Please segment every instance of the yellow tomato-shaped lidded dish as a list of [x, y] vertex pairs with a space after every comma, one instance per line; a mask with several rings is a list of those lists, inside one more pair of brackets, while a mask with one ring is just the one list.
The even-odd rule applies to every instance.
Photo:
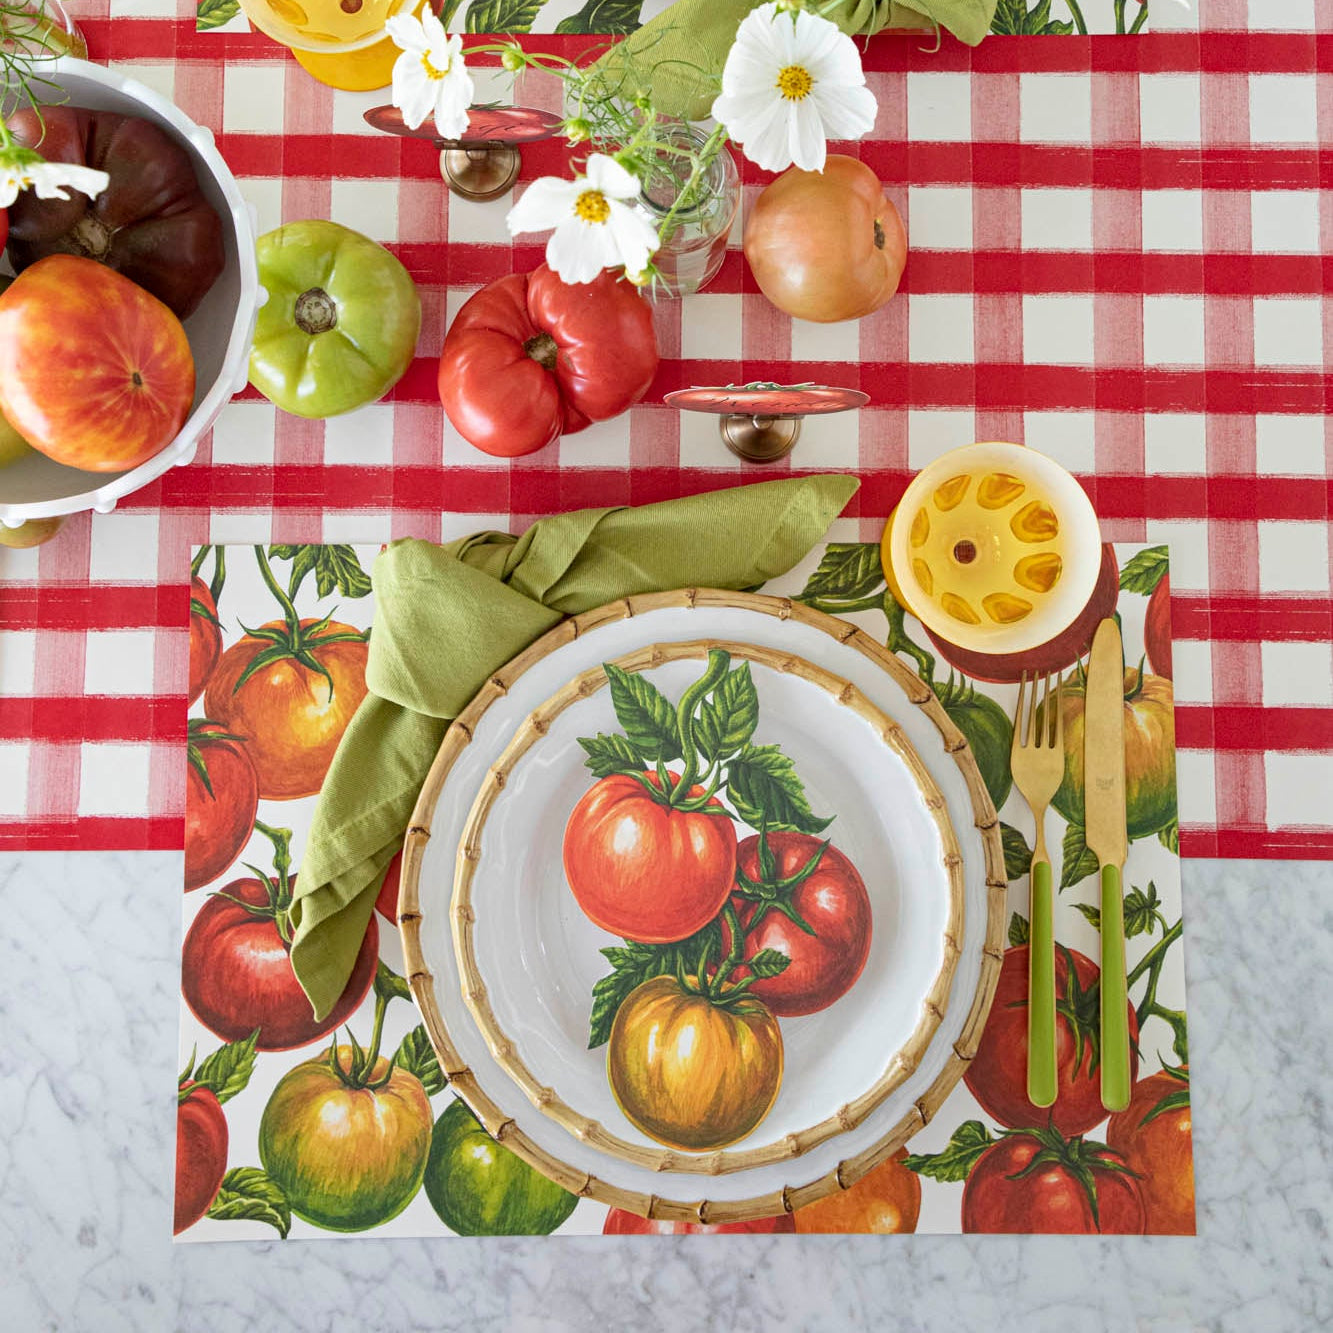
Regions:
[[1019, 445], [989, 441], [954, 450], [931, 463], [913, 479], [886, 527], [882, 545], [884, 569], [893, 594], [932, 632], [961, 648], [990, 653], [1010, 653], [1036, 647], [1054, 638], [1074, 620], [1092, 595], [1100, 566], [1101, 543], [1097, 517], [1080, 483], [1049, 457]]
[[294, 49], [331, 53], [352, 51], [383, 39], [385, 25], [389, 17], [400, 10], [412, 11], [412, 0], [243, 0], [243, 8], [250, 21], [275, 40]]

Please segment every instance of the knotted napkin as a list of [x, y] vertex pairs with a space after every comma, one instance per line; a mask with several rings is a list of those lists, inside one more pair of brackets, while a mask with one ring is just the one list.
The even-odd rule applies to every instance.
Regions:
[[348, 727], [320, 793], [295, 890], [291, 963], [317, 1017], [329, 1013], [349, 980], [386, 865], [401, 845], [411, 812], [448, 725], [492, 673], [562, 619], [629, 595], [691, 586], [742, 589], [754, 587], [792, 568], [820, 538], [860, 485], [854, 477], [831, 475], [767, 482], [642, 507], [581, 510], [540, 520], [520, 537], [488, 531], [441, 546], [414, 539], [392, 542], [377, 558], [371, 575], [376, 601], [367, 668], [368, 693]]
[[[661, 114], [697, 120], [708, 118], [723, 66], [740, 22], [758, 0], [678, 0], [601, 57], [597, 65], [624, 95], [651, 95], [654, 109]], [[812, 10], [834, 21], [845, 33], [870, 35], [888, 28], [911, 29], [944, 28], [969, 45], [976, 45], [988, 34], [998, 0], [911, 0], [910, 5], [893, 0], [841, 0], [829, 10], [813, 3]]]

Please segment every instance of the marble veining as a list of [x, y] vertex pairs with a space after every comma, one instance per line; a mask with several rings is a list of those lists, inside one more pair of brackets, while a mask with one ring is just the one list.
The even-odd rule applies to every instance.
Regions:
[[0, 1330], [111, 1333], [224, 1330], [500, 1330], [511, 1333], [717, 1328], [742, 1333], [812, 1329], [970, 1330], [1307, 1333], [1332, 1326], [1333, 1027], [1328, 1020], [1326, 977], [1333, 960], [1333, 864], [1186, 861], [1183, 866], [1199, 1232], [1198, 1238], [888, 1237], [568, 1238], [171, 1245], [180, 862], [175, 854], [41, 854], [11, 855], [0, 862], [0, 1250], [8, 1259], [0, 1289]]

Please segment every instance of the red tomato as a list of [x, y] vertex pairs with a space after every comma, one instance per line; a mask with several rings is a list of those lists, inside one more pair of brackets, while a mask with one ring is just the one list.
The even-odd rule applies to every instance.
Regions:
[[[1100, 1095], [1100, 1066], [1096, 1062], [1100, 1025], [1097, 985], [1101, 973], [1097, 965], [1079, 952], [1056, 946], [1055, 973], [1057, 1004], [1056, 1037], [1057, 1101], [1049, 1108], [1037, 1108], [1028, 1100], [1026, 1091], [1027, 1063], [1028, 945], [1006, 950], [995, 995], [980, 1046], [965, 1075], [965, 1083], [983, 1109], [1004, 1127], [1021, 1128], [1052, 1124], [1065, 1135], [1083, 1134], [1106, 1118]], [[1132, 1003], [1127, 1005], [1131, 1046], [1131, 1077], [1137, 1068], [1137, 1020]]]
[[260, 1028], [256, 1045], [259, 1050], [284, 1050], [306, 1045], [333, 1031], [360, 1005], [372, 983], [378, 957], [378, 927], [372, 915], [349, 981], [337, 1004], [323, 1020], [314, 1020], [309, 1002], [296, 979], [290, 960], [290, 928], [283, 908], [275, 906], [275, 888], [251, 877], [230, 882], [220, 893], [210, 896], [191, 923], [182, 947], [182, 993], [191, 1011], [210, 1031], [228, 1041], [239, 1040]]
[[807, 321], [828, 322], [862, 318], [883, 306], [896, 292], [907, 258], [907, 236], [897, 208], [885, 197], [876, 173], [857, 159], [830, 153], [822, 173], [792, 167], [764, 188], [749, 211], [744, 232], [744, 253], [762, 293], [780, 310]]
[[94, 472], [118, 472], [137, 466], [158, 453], [177, 435], [189, 415], [195, 388], [195, 371], [187, 336], [178, 318], [165, 305], [124, 276], [87, 258], [54, 254], [26, 268], [0, 297], [0, 410], [27, 442], [59, 463]]
[[[812, 936], [781, 911], [734, 894], [733, 900], [745, 937], [743, 962], [765, 949], [773, 949], [792, 960], [778, 976], [752, 981], [750, 991], [780, 1017], [808, 1014], [827, 1008], [850, 989], [863, 969], [870, 947], [872, 926], [870, 901], [863, 881], [849, 859], [830, 844], [815, 870], [789, 894], [790, 907], [815, 931]], [[820, 849], [821, 839], [797, 832], [777, 831], [768, 835], [776, 877], [782, 880], [798, 873]], [[760, 881], [759, 838], [753, 835], [739, 844], [736, 867], [751, 881]], [[724, 917], [722, 924], [722, 955], [727, 957], [731, 947], [731, 933]], [[749, 974], [738, 970], [737, 981]]]
[[1149, 597], [1145, 615], [1145, 645], [1150, 668], [1157, 676], [1172, 680], [1172, 651], [1169, 574], [1164, 574]]
[[791, 1214], [740, 1222], [725, 1223], [712, 1225], [679, 1221], [664, 1221], [648, 1219], [626, 1210], [611, 1208], [604, 1222], [603, 1235], [675, 1235], [712, 1233], [723, 1234], [786, 1234], [795, 1232], [796, 1228]]
[[[566, 825], [563, 846], [565, 876], [581, 908], [596, 925], [623, 938], [646, 943], [665, 943], [688, 938], [716, 916], [732, 890], [736, 861], [735, 827], [715, 798], [704, 811], [681, 812], [653, 798], [633, 775], [617, 774], [600, 779], [577, 803]], [[689, 796], [702, 796], [703, 788], [693, 786]], [[656, 775], [647, 775], [653, 787], [660, 787]]]
[[1162, 1071], [1135, 1084], [1128, 1107], [1110, 1119], [1106, 1134], [1108, 1145], [1123, 1155], [1126, 1162], [1139, 1176], [1139, 1188], [1144, 1202], [1147, 1234], [1195, 1234], [1195, 1197], [1192, 1148], [1192, 1125], [1187, 1073]]
[[224, 731], [219, 724], [202, 719], [189, 719], [185, 827], [185, 892], [192, 891], [215, 879], [231, 866], [243, 849], [253, 829], [257, 811], [258, 789], [256, 774], [243, 743]]
[[376, 909], [391, 923], [396, 926], [397, 922], [402, 853], [401, 849], [394, 856], [386, 868], [376, 900]]
[[[1145, 1222], [1144, 1208], [1136, 1178], [1126, 1172], [1120, 1156], [1101, 1145], [1076, 1141], [1065, 1143], [1054, 1134], [1048, 1144], [1033, 1134], [1021, 1133], [1003, 1138], [980, 1157], [967, 1178], [962, 1200], [962, 1231], [970, 1233], [1143, 1234]], [[1090, 1185], [1079, 1178], [1085, 1172]]]
[[793, 1215], [797, 1231], [804, 1234], [899, 1234], [915, 1232], [919, 1218], [922, 1193], [920, 1176], [902, 1164], [907, 1154], [902, 1148], [845, 1190], [838, 1190], [797, 1210]]
[[226, 1171], [228, 1148], [228, 1129], [226, 1119], [215, 1094], [210, 1090], [187, 1082], [181, 1088], [189, 1094], [178, 1103], [177, 1116], [175, 1200], [173, 1234], [178, 1234], [195, 1224], [207, 1211], [216, 1195]]
[[606, 271], [590, 284], [566, 284], [544, 264], [531, 274], [510, 274], [477, 291], [460, 310], [448, 332], [439, 364], [438, 387], [446, 415], [461, 435], [480, 450], [500, 457], [529, 454], [594, 422], [617, 416], [644, 396], [656, 373], [659, 357], [650, 306], [629, 283]]
[[202, 692], [219, 660], [222, 639], [215, 601], [209, 588], [199, 577], [193, 577], [190, 586], [189, 646], [189, 686], [187, 703], [193, 703]]
[[[227, 730], [245, 739], [258, 776], [260, 798], [278, 800], [317, 795], [348, 723], [366, 694], [365, 675], [368, 647], [358, 630], [332, 621], [322, 631], [305, 640], [309, 654], [327, 673], [327, 677], [291, 655], [277, 657], [241, 681], [254, 659], [274, 645], [269, 640], [246, 635], [224, 652], [204, 694], [207, 715], [224, 723]], [[264, 630], [284, 630], [283, 621], [266, 624]], [[303, 619], [301, 626], [305, 631], [317, 622]]]

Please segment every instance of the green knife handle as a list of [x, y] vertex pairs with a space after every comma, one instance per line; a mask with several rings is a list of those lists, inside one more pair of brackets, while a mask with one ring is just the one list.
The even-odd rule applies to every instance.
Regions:
[[1105, 1109], [1115, 1112], [1126, 1108], [1130, 1099], [1130, 1062], [1122, 891], [1120, 867], [1104, 864], [1101, 869], [1101, 952], [1100, 1009], [1101, 1039], [1101, 1100]]
[[1057, 1092], [1056, 1059], [1056, 1016], [1053, 925], [1052, 869], [1049, 861], [1033, 861], [1030, 876], [1029, 988], [1027, 1092], [1029, 1100], [1037, 1107], [1046, 1107], [1055, 1103]]

